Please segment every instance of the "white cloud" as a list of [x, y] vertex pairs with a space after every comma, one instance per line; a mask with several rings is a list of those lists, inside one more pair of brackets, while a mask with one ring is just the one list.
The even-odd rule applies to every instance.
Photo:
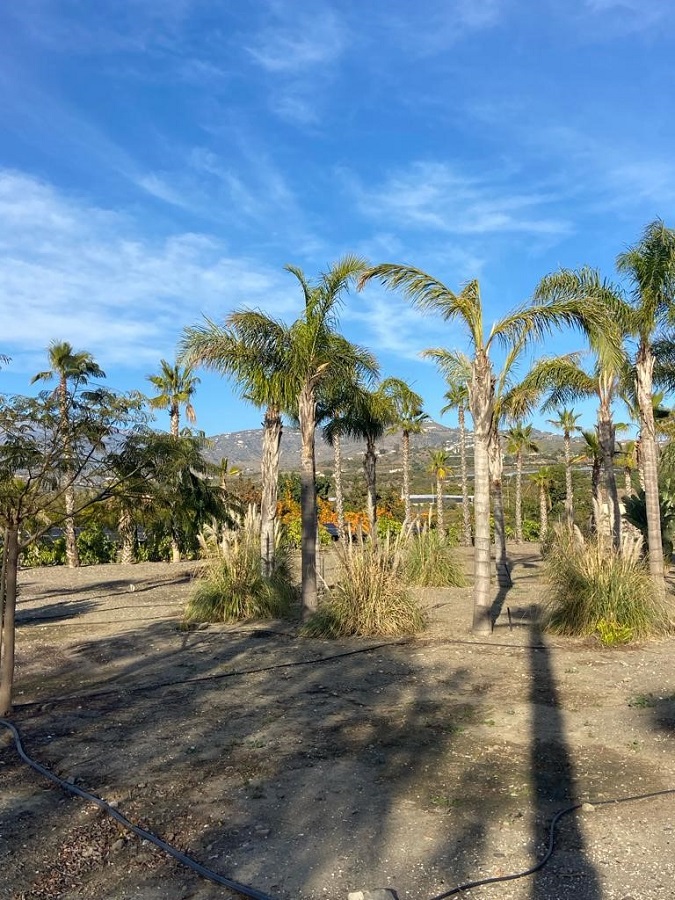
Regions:
[[567, 234], [570, 229], [569, 223], [562, 219], [546, 215], [543, 211], [554, 199], [545, 193], [514, 191], [498, 177], [473, 177], [464, 175], [445, 163], [416, 162], [406, 169], [393, 173], [381, 184], [374, 188], [364, 187], [353, 179], [347, 178], [363, 215], [385, 222], [396, 221], [401, 228], [410, 228], [464, 235], [515, 233], [549, 236]]
[[345, 29], [331, 8], [314, 4], [300, 11], [295, 3], [293, 8], [279, 7], [276, 14], [280, 21], [261, 30], [247, 48], [250, 55], [257, 64], [270, 73], [285, 75], [297, 75], [335, 62], [341, 55], [345, 45]]
[[282, 272], [274, 271], [251, 260], [231, 255], [221, 241], [207, 235], [184, 233], [158, 239], [139, 235], [134, 223], [125, 217], [60, 194], [50, 186], [24, 174], [0, 170], [0, 332], [3, 336], [3, 350], [13, 357], [13, 370], [23, 370], [22, 354], [32, 356], [54, 339], [65, 339], [94, 353], [101, 363], [133, 367], [145, 362], [152, 364], [173, 345], [183, 325], [196, 321], [203, 311], [220, 318], [236, 305], [264, 306], [280, 316], [296, 306], [298, 296]]

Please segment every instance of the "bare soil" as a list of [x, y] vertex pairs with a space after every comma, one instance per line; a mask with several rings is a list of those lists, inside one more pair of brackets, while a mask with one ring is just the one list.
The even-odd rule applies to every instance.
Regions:
[[[675, 897], [675, 793], [616, 805], [597, 802], [675, 788], [675, 639], [609, 650], [592, 640], [569, 640], [541, 635], [534, 614], [545, 589], [536, 546], [512, 549], [514, 587], [506, 594], [492, 637], [481, 642], [470, 635], [471, 587], [421, 592], [431, 620], [427, 632], [406, 641], [300, 639], [294, 623], [274, 622], [180, 630], [195, 564], [53, 568], [20, 572], [16, 722], [29, 754], [55, 772], [115, 804], [129, 818], [182, 849], [207, 866], [281, 900], [346, 900], [348, 891], [390, 888], [402, 899], [431, 900], [463, 882], [525, 870], [541, 858], [551, 817], [558, 809], [589, 799], [595, 805], [562, 818], [551, 863], [528, 878], [473, 889], [463, 895], [488, 900], [664, 900]], [[238, 896], [193, 874], [150, 845], [128, 835], [96, 808], [53, 787], [19, 760], [6, 730], [0, 728], [0, 895], [4, 898], [147, 898], [151, 900], [225, 898]]]

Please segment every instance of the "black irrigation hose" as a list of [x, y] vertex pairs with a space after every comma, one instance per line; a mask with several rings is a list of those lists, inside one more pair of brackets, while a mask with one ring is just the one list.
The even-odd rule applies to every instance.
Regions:
[[124, 828], [139, 837], [150, 842], [185, 866], [206, 879], [228, 888], [254, 900], [275, 900], [269, 895], [221, 875], [206, 867], [147, 830], [135, 825], [117, 810], [101, 798], [62, 779], [27, 755], [23, 747], [20, 735], [16, 727], [6, 719], [0, 718], [0, 724], [11, 732], [18, 754], [22, 760], [37, 772], [64, 790], [94, 804], [108, 814]]
[[[496, 876], [464, 883], [430, 899], [432, 900], [442, 900], [479, 886], [515, 880], [532, 875], [543, 868], [549, 861], [554, 851], [555, 843], [555, 831], [558, 823], [564, 816], [581, 808], [583, 804], [577, 803], [558, 811], [552, 818], [549, 828], [548, 846], [546, 852], [540, 861], [529, 869], [519, 872], [501, 876]], [[675, 794], [675, 789], [666, 789], [659, 791], [600, 801], [588, 801], [593, 806], [598, 806], [631, 802], [667, 795]]]

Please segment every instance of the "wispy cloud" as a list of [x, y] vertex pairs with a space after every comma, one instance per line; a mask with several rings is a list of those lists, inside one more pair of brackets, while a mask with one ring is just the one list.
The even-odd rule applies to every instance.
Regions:
[[496, 26], [502, 22], [511, 4], [510, 0], [455, 0], [451, 4], [445, 0], [431, 0], [431, 2], [414, 4], [402, 4], [393, 9], [391, 4], [386, 4], [381, 16], [381, 28], [384, 33], [390, 35], [396, 43], [404, 45], [406, 52], [413, 56], [428, 56], [441, 52], [465, 38]]
[[366, 187], [352, 177], [346, 177], [363, 215], [385, 222], [397, 221], [399, 227], [468, 235], [518, 233], [545, 236], [563, 235], [570, 231], [570, 223], [563, 218], [547, 215], [544, 211], [555, 199], [542, 191], [513, 190], [503, 179], [487, 175], [467, 176], [446, 163], [416, 162], [406, 169], [393, 173], [382, 183], [374, 188]]
[[596, 27], [593, 32], [594, 37], [604, 40], [611, 36], [622, 35], [638, 32], [651, 31], [667, 22], [675, 23], [675, 10], [669, 0], [584, 0], [584, 10], [595, 23]]
[[246, 47], [255, 62], [268, 72], [285, 75], [303, 73], [332, 63], [339, 58], [344, 48], [346, 37], [344, 27], [333, 10], [322, 4], [312, 4], [303, 10], [294, 2], [292, 13], [290, 8], [283, 5], [274, 7], [274, 17], [277, 21], [261, 29], [254, 39]]
[[221, 241], [204, 234], [181, 233], [155, 239], [139, 235], [132, 220], [57, 192], [53, 187], [22, 173], [3, 170], [0, 174], [0, 328], [3, 338], [3, 351], [13, 356], [13, 370], [21, 370], [23, 353], [30, 356], [54, 339], [66, 339], [95, 353], [100, 362], [133, 367], [144, 361], [151, 363], [171, 351], [181, 326], [196, 320], [201, 311], [219, 317], [238, 304], [260, 305], [281, 315], [296, 307], [297, 296], [282, 272], [274, 271], [252, 259], [232, 255]]

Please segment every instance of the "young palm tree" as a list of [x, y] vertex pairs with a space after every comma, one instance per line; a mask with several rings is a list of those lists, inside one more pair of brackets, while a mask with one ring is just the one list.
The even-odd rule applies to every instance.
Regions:
[[539, 490], [540, 512], [540, 541], [545, 540], [548, 530], [548, 511], [550, 507], [550, 491], [553, 484], [553, 475], [550, 467], [545, 466], [540, 468], [537, 472], [530, 476], [531, 480], [537, 485]]
[[507, 431], [507, 452], [516, 456], [516, 486], [515, 509], [515, 522], [516, 540], [519, 544], [523, 542], [522, 513], [522, 489], [523, 453], [538, 453], [538, 445], [531, 439], [533, 425], [523, 426], [521, 422]]
[[222, 327], [207, 318], [203, 324], [186, 328], [181, 343], [181, 359], [186, 359], [191, 366], [200, 365], [234, 379], [239, 386], [243, 397], [264, 410], [261, 468], [261, 573], [267, 578], [273, 573], [275, 561], [275, 532], [280, 449], [283, 430], [282, 423], [282, 412], [292, 407], [293, 396], [287, 375], [290, 334], [285, 326], [257, 311], [239, 311], [231, 314]]
[[184, 406], [187, 419], [192, 423], [196, 421], [195, 411], [191, 403], [191, 399], [200, 380], [193, 373], [190, 364], [182, 368], [179, 363], [172, 365], [162, 358], [160, 362], [160, 374], [146, 376], [157, 391], [157, 396], [149, 399], [149, 405], [154, 409], [168, 409], [170, 417], [170, 431], [173, 437], [179, 437], [180, 427], [180, 409]]
[[576, 424], [581, 414], [575, 414], [573, 409], [562, 408], [558, 410], [558, 418], [548, 420], [549, 424], [563, 431], [564, 441], [565, 474], [566, 480], [566, 492], [565, 507], [567, 524], [571, 527], [574, 523], [574, 509], [571, 456], [571, 435], [582, 429]]
[[394, 410], [395, 420], [390, 431], [402, 430], [403, 495], [405, 507], [404, 528], [409, 525], [412, 519], [410, 495], [410, 435], [422, 433], [424, 424], [429, 418], [427, 414], [423, 412], [421, 396], [415, 392], [402, 380], [390, 377], [384, 380], [380, 386], [379, 391], [391, 400]]
[[434, 475], [436, 488], [437, 520], [437, 531], [442, 537], [445, 533], [444, 522], [443, 489], [443, 483], [450, 472], [449, 455], [444, 449], [428, 450], [430, 458], [429, 469], [430, 473]]
[[617, 464], [622, 468], [624, 475], [624, 488], [626, 496], [631, 496], [633, 493], [632, 474], [638, 469], [638, 443], [635, 439], [618, 443], [618, 452], [616, 460]]
[[463, 529], [462, 536], [462, 544], [470, 547], [472, 538], [471, 527], [471, 513], [469, 505], [468, 482], [466, 443], [466, 426], [465, 415], [469, 397], [467, 377], [461, 376], [455, 378], [446, 375], [448, 388], [443, 396], [448, 402], [441, 410], [442, 415], [453, 409], [457, 410], [458, 423], [460, 434], [460, 461]]
[[356, 379], [351, 382], [342, 381], [338, 384], [325, 384], [317, 408], [317, 422], [323, 423], [322, 432], [325, 441], [333, 448], [334, 460], [333, 478], [335, 495], [335, 507], [338, 532], [342, 539], [346, 540], [348, 536], [346, 527], [344, 511], [344, 494], [342, 478], [342, 437], [347, 435], [347, 425], [346, 418], [351, 408], [354, 397], [361, 386]]
[[438, 312], [446, 322], [458, 319], [465, 325], [472, 346], [471, 375], [469, 383], [469, 404], [474, 424], [475, 528], [474, 632], [484, 634], [492, 630], [490, 586], [490, 485], [488, 449], [494, 426], [494, 377], [490, 354], [493, 344], [499, 342], [512, 347], [542, 337], [556, 326], [589, 324], [599, 316], [595, 305], [558, 300], [521, 308], [495, 323], [486, 337], [483, 326], [483, 313], [479, 285], [474, 279], [457, 294], [429, 275], [415, 268], [392, 264], [383, 264], [368, 270], [359, 281], [361, 286], [375, 278], [391, 289], [401, 289], [414, 305], [421, 309]]
[[69, 414], [79, 388], [87, 383], [90, 378], [104, 378], [105, 374], [88, 351], [74, 351], [70, 343], [54, 341], [48, 347], [49, 369], [36, 374], [30, 383], [55, 379], [59, 381], [54, 393], [59, 398], [60, 422], [64, 444], [64, 470], [62, 474], [62, 482], [64, 486], [65, 518], [64, 524], [67, 564], [71, 567], [79, 567], [79, 559], [74, 522], [75, 498], [72, 469], [69, 464], [70, 452], [70, 441]]
[[593, 430], [581, 430], [585, 443], [584, 452], [571, 459], [573, 463], [591, 463], [591, 482], [593, 506], [592, 530], [597, 533], [600, 529], [601, 524], [597, 519], [596, 513], [602, 506], [602, 500], [600, 486], [603, 463], [603, 457], [597, 427]]

